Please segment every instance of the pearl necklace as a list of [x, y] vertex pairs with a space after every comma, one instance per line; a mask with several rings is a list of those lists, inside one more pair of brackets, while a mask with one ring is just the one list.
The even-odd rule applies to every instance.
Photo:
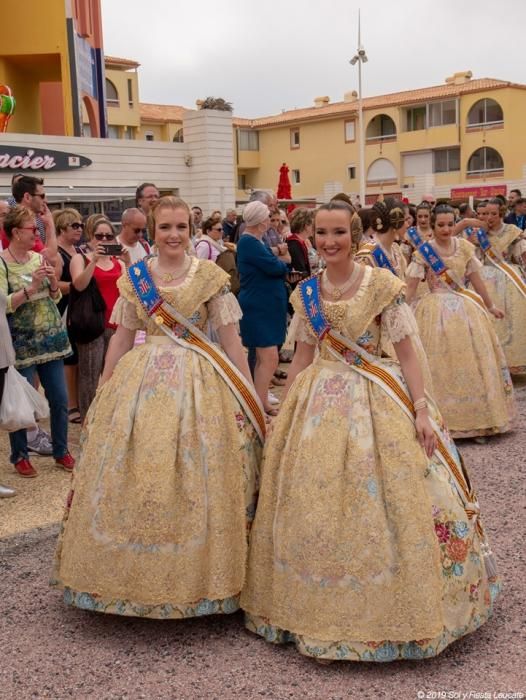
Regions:
[[183, 267], [180, 271], [175, 273], [167, 272], [162, 272], [159, 268], [157, 260], [155, 271], [160, 276], [163, 283], [168, 284], [171, 282], [175, 281], [186, 275], [191, 265], [192, 261], [188, 255], [188, 258], [183, 265]]
[[345, 283], [339, 287], [334, 286], [328, 279], [326, 271], [322, 274], [322, 285], [324, 289], [333, 299], [338, 300], [350, 289], [360, 274], [361, 268], [357, 263], [354, 263], [353, 269], [349, 277]]

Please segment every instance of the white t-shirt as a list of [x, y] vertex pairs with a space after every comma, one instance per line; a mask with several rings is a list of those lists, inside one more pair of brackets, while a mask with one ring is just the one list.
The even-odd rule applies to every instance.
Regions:
[[121, 245], [122, 247], [129, 251], [132, 265], [146, 257], [149, 253], [141, 242], [137, 242], [132, 247], [124, 243], [117, 236], [117, 240]]

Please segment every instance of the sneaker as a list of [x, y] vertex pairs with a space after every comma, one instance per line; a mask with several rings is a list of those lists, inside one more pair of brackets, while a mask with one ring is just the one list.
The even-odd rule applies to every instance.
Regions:
[[21, 459], [14, 465], [15, 469], [21, 477], [30, 478], [37, 477], [38, 473], [28, 459]]
[[36, 435], [30, 442], [28, 439], [28, 450], [30, 453], [45, 456], [52, 455], [53, 451], [51, 439], [50, 435], [39, 427]]
[[75, 460], [68, 451], [63, 457], [59, 458], [55, 458], [55, 466], [62, 468], [68, 472], [72, 472], [74, 468], [75, 464]]
[[0, 498], [7, 498], [12, 497], [16, 495], [16, 491], [13, 489], [0, 484]]
[[280, 401], [273, 393], [269, 392], [268, 393], [268, 403], [271, 405], [277, 405], [281, 402]]

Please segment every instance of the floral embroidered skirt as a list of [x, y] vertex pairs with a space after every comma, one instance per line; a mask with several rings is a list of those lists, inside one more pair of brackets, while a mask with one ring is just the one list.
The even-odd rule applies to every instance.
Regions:
[[[387, 661], [435, 656], [452, 642], [486, 622], [499, 589], [499, 580], [487, 576], [479, 533], [450, 469], [437, 459], [428, 460], [416, 441], [413, 424], [383, 390], [341, 363], [321, 359], [298, 376], [285, 401], [265, 449], [258, 509], [252, 530], [247, 581], [241, 600], [248, 628], [273, 643], [293, 642], [301, 653], [318, 658], [369, 661]], [[458, 454], [451, 442], [460, 469]]]
[[72, 488], [59, 540], [51, 584], [64, 590], [65, 601], [80, 608], [124, 615], [158, 618], [179, 618], [218, 613], [231, 613], [238, 609], [240, 592], [245, 578], [248, 530], [254, 515], [261, 446], [255, 432], [234, 395], [205, 358], [167, 342], [141, 344], [126, 354], [97, 396], [88, 414]]
[[511, 429], [516, 412], [511, 379], [506, 360], [489, 315], [475, 303], [449, 292], [433, 292], [422, 298], [415, 309], [415, 315], [432, 378], [433, 394], [452, 437], [463, 438], [504, 433]]
[[[484, 265], [481, 274], [491, 296], [493, 303], [505, 313], [505, 317], [501, 319], [493, 319], [494, 326], [505, 354], [508, 366], [512, 374], [526, 373], [526, 299], [509, 278], [500, 270], [488, 263]], [[508, 263], [518, 275], [522, 275], [520, 266]]]

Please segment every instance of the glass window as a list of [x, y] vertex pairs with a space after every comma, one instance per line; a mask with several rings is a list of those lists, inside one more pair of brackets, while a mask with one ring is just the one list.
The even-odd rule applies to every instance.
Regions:
[[355, 141], [355, 121], [353, 120], [351, 121], [346, 121], [345, 124], [345, 141], [348, 142]]
[[238, 189], [243, 190], [247, 189], [246, 188], [246, 174], [242, 173], [241, 173], [239, 174], [238, 175]]
[[487, 124], [503, 123], [503, 112], [501, 106], [493, 99], [486, 98], [481, 100], [480, 100], [473, 105], [468, 114], [468, 126]]
[[146, 132], [145, 135], [145, 139], [148, 141], [154, 141], [154, 136], [153, 132]]
[[108, 128], [108, 138], [117, 139], [119, 138], [119, 130], [118, 126], [114, 125], [109, 125]]
[[179, 143], [183, 143], [184, 139], [183, 128], [179, 128], [175, 133], [173, 137], [173, 142]]
[[425, 106], [408, 109], [406, 112], [406, 130], [411, 131], [422, 130], [426, 128], [426, 106]]
[[108, 106], [114, 106], [119, 107], [119, 99], [118, 92], [114, 84], [110, 80], [106, 78], [106, 98]]
[[449, 101], [429, 103], [428, 107], [429, 125], [431, 127], [435, 127], [450, 124], [456, 124], [456, 104], [455, 100], [449, 100]]
[[485, 172], [493, 172], [503, 170], [504, 166], [502, 158], [500, 154], [495, 149], [487, 147], [483, 147], [476, 150], [471, 156], [468, 162], [467, 172], [470, 174]]
[[434, 151], [433, 156], [433, 172], [437, 173], [457, 171], [460, 170], [460, 148], [453, 148], [451, 149], [443, 149]]
[[292, 180], [294, 184], [298, 184], [301, 182], [300, 171], [296, 169], [293, 169], [292, 172]]
[[356, 166], [352, 165], [353, 166], [348, 166], [347, 169], [348, 178], [351, 179], [356, 179]]
[[128, 79], [127, 81], [128, 93], [128, 100], [129, 106], [133, 106], [133, 83], [132, 79]]
[[240, 129], [238, 132], [238, 142], [240, 151], [259, 151], [259, 132], [248, 129]]
[[300, 130], [298, 129], [291, 129], [290, 132], [290, 147], [293, 148], [299, 148], [300, 146]]

